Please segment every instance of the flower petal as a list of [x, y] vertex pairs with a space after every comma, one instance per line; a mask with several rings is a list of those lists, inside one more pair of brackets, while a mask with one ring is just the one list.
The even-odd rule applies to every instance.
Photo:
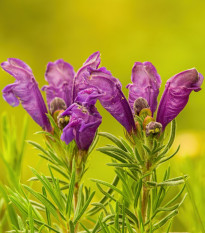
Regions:
[[203, 81], [203, 76], [199, 73], [198, 73], [196, 69], [189, 69], [178, 74], [169, 79], [166, 84], [164, 93], [163, 93], [159, 106], [157, 114], [157, 118], [156, 121], [161, 123], [163, 127], [164, 130], [166, 126], [166, 125], [174, 119], [183, 109], [186, 105], [188, 101], [190, 93], [193, 91], [197, 91], [201, 90], [201, 85]]
[[159, 75], [157, 72], [156, 68], [149, 62], [139, 63], [141, 62], [136, 62], [132, 70], [132, 74], [131, 79], [133, 83], [132, 84], [128, 84], [127, 87], [129, 90], [129, 103], [133, 111], [133, 108], [134, 102], [137, 98], [141, 97], [147, 100], [153, 114], [156, 110], [157, 106], [157, 99], [159, 92], [159, 88], [161, 84], [161, 80]]
[[75, 138], [73, 132], [73, 128], [67, 125], [64, 129], [63, 132], [63, 134], [61, 136], [61, 140], [64, 141], [67, 145]]
[[103, 93], [99, 93], [99, 91], [95, 88], [89, 88], [85, 89], [79, 92], [75, 100], [75, 103], [77, 103], [83, 106], [88, 106], [95, 105], [96, 102], [99, 97], [104, 95]]
[[9, 58], [8, 61], [2, 63], [1, 66], [4, 70], [13, 76], [16, 80], [14, 84], [7, 85], [3, 90], [3, 96], [6, 101], [13, 106], [17, 106], [20, 101], [25, 110], [29, 113], [32, 118], [44, 129], [50, 132], [51, 126], [48, 120], [46, 115], [47, 111], [46, 106], [43, 99], [34, 76], [33, 76], [31, 68], [19, 59]]
[[[70, 116], [70, 120], [68, 125], [63, 129], [63, 133], [61, 137], [61, 139], [67, 143], [68, 144], [71, 140], [71, 135], [74, 135], [75, 140], [77, 145], [80, 150], [88, 150], [95, 136], [97, 129], [101, 123], [102, 119], [102, 118], [97, 110], [93, 105], [89, 108], [84, 107], [76, 103], [74, 103], [61, 115], [64, 116]], [[71, 132], [72, 129], [72, 134]]]
[[100, 53], [99, 52], [95, 52], [89, 57], [83, 65], [78, 71], [75, 76], [74, 80], [73, 89], [73, 103], [78, 94], [78, 92], [87, 88], [88, 88], [87, 83], [87, 77], [89, 76], [89, 72], [88, 69], [91, 68], [98, 68], [99, 65], [101, 61], [100, 57]]
[[129, 133], [134, 129], [135, 129], [135, 125], [133, 116], [129, 105], [121, 89], [121, 84], [118, 79], [114, 78], [110, 72], [106, 70], [107, 69], [103, 67], [99, 69], [95, 69], [91, 67], [87, 68], [87, 72], [82, 76], [82, 75], [76, 77], [76, 83], [77, 85], [75, 87], [77, 92], [86, 88], [87, 87], [96, 88], [102, 95], [98, 97], [103, 107], [115, 118], [124, 126]]
[[65, 102], [67, 106], [67, 107], [71, 105], [72, 101], [72, 90], [74, 75], [74, 71], [73, 67], [62, 59], [60, 59], [54, 62], [49, 62], [47, 66], [47, 71], [46, 69], [45, 78], [47, 82], [48, 80], [49, 85], [42, 88], [42, 90], [46, 91], [47, 101], [50, 108], [50, 102], [56, 97], [62, 98]]
[[127, 100], [124, 95], [121, 89], [121, 85], [120, 81], [112, 76], [110, 72], [109, 72], [104, 68], [97, 69], [99, 70], [90, 69], [90, 76], [89, 80], [91, 85], [94, 86], [99, 89], [101, 93], [105, 94], [99, 98], [100, 101], [103, 107], [118, 121], [122, 124], [129, 133], [131, 133], [134, 128], [135, 130], [135, 125], [133, 115]]

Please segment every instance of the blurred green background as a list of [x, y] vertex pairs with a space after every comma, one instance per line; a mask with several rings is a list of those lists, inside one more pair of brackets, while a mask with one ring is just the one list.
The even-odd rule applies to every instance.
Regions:
[[[0, 63], [11, 57], [21, 58], [32, 68], [40, 87], [45, 84], [44, 75], [47, 62], [62, 58], [72, 64], [76, 72], [90, 54], [98, 50], [101, 51], [102, 65], [107, 67], [115, 77], [119, 78], [123, 85], [123, 91], [127, 94], [126, 86], [130, 81], [131, 70], [135, 61], [151, 61], [156, 67], [163, 81], [161, 89], [162, 94], [166, 80], [176, 73], [189, 68], [195, 67], [205, 76], [204, 58], [205, 54], [205, 32], [204, 28], [205, 22], [205, 0], [199, 0], [174, 0], [170, 1], [158, 0], [153, 1], [127, 0], [72, 0], [0, 0]], [[181, 147], [180, 153], [173, 159], [172, 164], [173, 175], [186, 173], [190, 174], [190, 182], [201, 217], [205, 225], [205, 216], [203, 191], [205, 191], [205, 173], [204, 169], [205, 161], [205, 150], [204, 146], [205, 128], [204, 118], [205, 110], [205, 90], [198, 93], [192, 93], [189, 103], [183, 111], [177, 118], [178, 128], [176, 145], [180, 143]], [[99, 153], [93, 152], [89, 161], [89, 169], [86, 182], [91, 185], [89, 178], [95, 178], [113, 180], [113, 171], [105, 165], [110, 160]], [[175, 221], [173, 230], [197, 232], [198, 223], [194, 215], [193, 209], [188, 198], [184, 204], [179, 215]], [[37, 153], [31, 146], [27, 146], [26, 155], [24, 159], [23, 173], [22, 178], [24, 183], [32, 174], [27, 166], [35, 166], [44, 169], [45, 164], [38, 160]], [[98, 108], [103, 116], [103, 122], [100, 128], [101, 131], [109, 131], [117, 135], [122, 135], [122, 128], [98, 103]], [[17, 128], [20, 132], [22, 126], [22, 119], [25, 113], [21, 106], [13, 109], [0, 97], [0, 113], [6, 111], [12, 116], [16, 118]], [[33, 134], [40, 129], [29, 117], [29, 130], [28, 139], [41, 142], [42, 138]], [[0, 69], [0, 89], [15, 80]], [[4, 174], [0, 163], [0, 175], [3, 180]], [[101, 140], [98, 146], [103, 145], [108, 142]]]

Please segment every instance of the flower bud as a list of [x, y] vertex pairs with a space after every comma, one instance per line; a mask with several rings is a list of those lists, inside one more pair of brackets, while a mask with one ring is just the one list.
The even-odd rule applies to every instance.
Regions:
[[154, 122], [154, 118], [150, 116], [146, 116], [143, 122], [143, 129], [145, 130], [147, 125], [151, 122]]
[[147, 100], [141, 97], [140, 97], [136, 99], [133, 106], [134, 111], [135, 115], [139, 115], [139, 113], [140, 113], [142, 109], [146, 108], [150, 108], [149, 107]]
[[60, 129], [64, 129], [67, 124], [69, 123], [70, 117], [68, 116], [61, 116], [61, 114], [59, 114], [59, 116], [57, 118], [57, 122], [58, 126]]
[[152, 116], [152, 112], [151, 112], [150, 108], [144, 108], [140, 111], [139, 115], [142, 119], [142, 117], [145, 118], [148, 116], [152, 117], [150, 116]]
[[158, 122], [149, 122], [151, 123], [147, 124], [146, 129], [146, 136], [149, 136], [151, 134], [155, 135], [160, 133], [160, 132], [162, 128], [162, 124]]
[[67, 107], [65, 102], [62, 98], [56, 97], [51, 101], [50, 106], [50, 112], [52, 116], [57, 110], [66, 110]]

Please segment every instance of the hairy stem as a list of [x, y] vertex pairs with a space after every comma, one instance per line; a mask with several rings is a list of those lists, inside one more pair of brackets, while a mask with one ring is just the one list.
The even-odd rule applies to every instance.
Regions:
[[[74, 210], [76, 210], [78, 199], [79, 184], [78, 181], [75, 185], [74, 196]], [[78, 227], [79, 225], [77, 222], [75, 228], [75, 233], [79, 232], [78, 231]]]
[[[86, 163], [86, 159], [87, 153], [88, 152], [84, 151], [79, 150], [76, 158], [76, 180], [74, 192], [74, 212], [75, 212], [77, 205], [78, 200], [78, 196], [79, 188], [82, 176], [84, 165]], [[76, 223], [75, 228], [75, 233], [79, 232], [78, 231], [79, 223]]]
[[[145, 179], [145, 183], [143, 183], [143, 189], [142, 204], [142, 218], [144, 223], [146, 222], [147, 218], [147, 209], [148, 201], [149, 193], [149, 189], [147, 187], [146, 182], [150, 180], [150, 176], [146, 176]], [[146, 165], [146, 169], [145, 172], [149, 171], [149, 169], [151, 165], [149, 161], [148, 161]]]

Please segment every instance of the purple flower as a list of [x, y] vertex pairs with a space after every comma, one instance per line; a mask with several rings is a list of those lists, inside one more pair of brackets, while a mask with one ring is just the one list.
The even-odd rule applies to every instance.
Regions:
[[92, 68], [97, 69], [101, 61], [100, 58], [100, 54], [99, 52], [95, 52], [90, 56], [89, 57], [83, 65], [78, 71], [75, 76], [74, 80], [73, 89], [73, 102], [77, 96], [78, 92], [87, 88], [88, 88], [88, 84], [87, 80], [89, 76], [89, 68]]
[[48, 63], [47, 68], [45, 75], [45, 79], [48, 81], [49, 85], [42, 88], [43, 91], [46, 91], [47, 102], [50, 109], [50, 104], [52, 100], [56, 97], [58, 97], [64, 100], [68, 108], [72, 103], [72, 92], [74, 75], [75, 75], [73, 68], [70, 64], [66, 62], [61, 59], [57, 60], [58, 61]]
[[129, 102], [130, 106], [133, 110], [134, 103], [136, 99], [141, 97], [147, 100], [148, 103], [153, 114], [156, 110], [157, 106], [157, 99], [159, 92], [159, 88], [161, 84], [161, 80], [159, 74], [158, 75], [156, 68], [149, 62], [140, 63], [142, 62], [136, 62], [132, 70], [132, 74], [131, 79], [133, 83], [132, 84], [128, 84], [127, 87], [129, 90]]
[[99, 100], [104, 108], [123, 125], [128, 132], [131, 133], [134, 128], [135, 130], [135, 125], [133, 116], [129, 105], [121, 89], [121, 84], [118, 79], [114, 78], [110, 72], [106, 70], [107, 69], [103, 67], [99, 69], [91, 68], [93, 67], [88, 67], [83, 75], [80, 75], [76, 76], [75, 80], [76, 88], [76, 92], [80, 91], [86, 87], [95, 87], [102, 95], [98, 97]]
[[102, 119], [101, 115], [99, 113], [94, 105], [97, 99], [97, 98], [102, 95], [95, 89], [87, 89], [80, 92], [79, 93], [76, 99], [77, 103], [73, 103], [66, 111], [61, 114], [61, 117], [70, 116], [70, 119], [68, 125], [63, 129], [63, 133], [61, 137], [62, 140], [67, 144], [69, 144], [73, 139], [75, 140], [77, 145], [80, 150], [88, 150], [88, 149], [92, 142], [95, 136], [97, 129], [101, 123]]
[[183, 109], [186, 105], [188, 101], [190, 93], [193, 91], [197, 92], [197, 91], [201, 90], [201, 86], [203, 81], [203, 76], [199, 73], [198, 73], [196, 69], [190, 69], [185, 71], [184, 71], [174, 76], [167, 81], [163, 95], [160, 102], [157, 114], [157, 118], [156, 120], [162, 124], [164, 130], [166, 126], [166, 125], [174, 119]]
[[77, 96], [75, 100], [75, 103], [79, 104], [83, 106], [88, 107], [96, 104], [97, 99], [100, 99], [98, 98], [104, 95], [104, 94], [99, 92], [96, 88], [87, 88], [87, 89], [80, 91]]
[[47, 111], [46, 106], [43, 99], [39, 89], [36, 81], [33, 75], [31, 68], [19, 59], [9, 58], [8, 61], [2, 63], [0, 66], [17, 80], [12, 84], [7, 85], [3, 90], [3, 96], [6, 101], [12, 106], [18, 106], [20, 102], [23, 107], [29, 114], [44, 130], [51, 131], [51, 126], [48, 119], [46, 115]]
[[[83, 87], [83, 91], [79, 93], [75, 92], [77, 102], [73, 103], [74, 83], [74, 71], [72, 66], [61, 59], [54, 62], [49, 62], [47, 66], [45, 77], [49, 84], [48, 86], [44, 86], [43, 88], [46, 92], [47, 100], [50, 112], [57, 122], [59, 113], [68, 108], [64, 113], [70, 115], [70, 122], [68, 117], [58, 122], [60, 128], [66, 127], [63, 131], [62, 139], [68, 142], [70, 139], [66, 135], [70, 133], [69, 129], [73, 127], [73, 134], [75, 135], [76, 141], [80, 149], [87, 150], [92, 141], [96, 131], [102, 119], [95, 106], [96, 100], [104, 94], [98, 92], [98, 90], [93, 88], [87, 89], [88, 85]], [[21, 102], [23, 106], [31, 116], [44, 130], [51, 131], [52, 128], [46, 116], [47, 112], [46, 106], [31, 70], [25, 63], [17, 59], [8, 59], [8, 62], [2, 63], [2, 68], [16, 78], [16, 82], [4, 88], [3, 93], [4, 99], [13, 106], [17, 106]], [[100, 64], [99, 52], [96, 52], [89, 57], [77, 74], [79, 77], [83, 77], [88, 74], [87, 69], [92, 67], [95, 68]]]

